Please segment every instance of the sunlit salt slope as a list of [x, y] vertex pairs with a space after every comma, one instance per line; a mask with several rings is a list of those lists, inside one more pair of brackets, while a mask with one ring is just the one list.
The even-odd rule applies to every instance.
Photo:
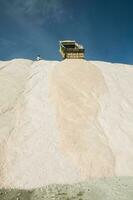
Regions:
[[110, 64], [110, 63], [80, 60], [65, 60], [61, 62], [55, 61], [43, 61], [34, 62], [30, 60], [18, 59], [0, 63], [0, 187], [31, 188], [42, 186], [53, 183], [72, 183], [89, 180], [91, 178], [122, 176], [133, 176], [133, 66], [118, 64]]

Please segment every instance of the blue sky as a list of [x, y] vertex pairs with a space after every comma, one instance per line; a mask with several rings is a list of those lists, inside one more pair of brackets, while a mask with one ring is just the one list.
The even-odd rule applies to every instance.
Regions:
[[15, 58], [24, 58], [35, 59], [36, 55], [40, 54], [43, 59], [50, 60], [60, 60], [61, 57], [58, 51], [58, 41], [68, 39], [75, 40], [84, 45], [86, 52], [86, 60], [100, 60], [114, 62], [133, 64], [133, 1], [127, 0], [61, 0], [0, 0], [0, 60], [5, 60]]

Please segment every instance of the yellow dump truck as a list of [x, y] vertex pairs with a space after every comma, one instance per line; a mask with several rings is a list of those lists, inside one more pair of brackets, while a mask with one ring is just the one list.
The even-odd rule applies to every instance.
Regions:
[[78, 44], [76, 41], [66, 40], [65, 41], [61, 41], [59, 42], [60, 50], [59, 50], [64, 60], [65, 59], [82, 59], [84, 58], [84, 54], [85, 50], [82, 45]]

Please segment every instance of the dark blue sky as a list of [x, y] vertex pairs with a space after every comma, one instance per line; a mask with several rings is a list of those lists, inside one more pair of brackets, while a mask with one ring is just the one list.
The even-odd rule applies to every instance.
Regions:
[[93, 60], [100, 60], [123, 63], [133, 64], [133, 1], [127, 0], [62, 0], [0, 0], [0, 60], [3, 60], [15, 58], [27, 58], [34, 59], [38, 53], [43, 59], [50, 60], [60, 60], [61, 58], [58, 49], [58, 40], [73, 39], [83, 44], [86, 50], [86, 58]]

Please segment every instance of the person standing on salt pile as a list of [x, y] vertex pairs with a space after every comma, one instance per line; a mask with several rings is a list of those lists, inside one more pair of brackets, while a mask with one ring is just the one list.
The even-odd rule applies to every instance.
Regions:
[[36, 59], [37, 61], [41, 60], [41, 58], [39, 54]]

